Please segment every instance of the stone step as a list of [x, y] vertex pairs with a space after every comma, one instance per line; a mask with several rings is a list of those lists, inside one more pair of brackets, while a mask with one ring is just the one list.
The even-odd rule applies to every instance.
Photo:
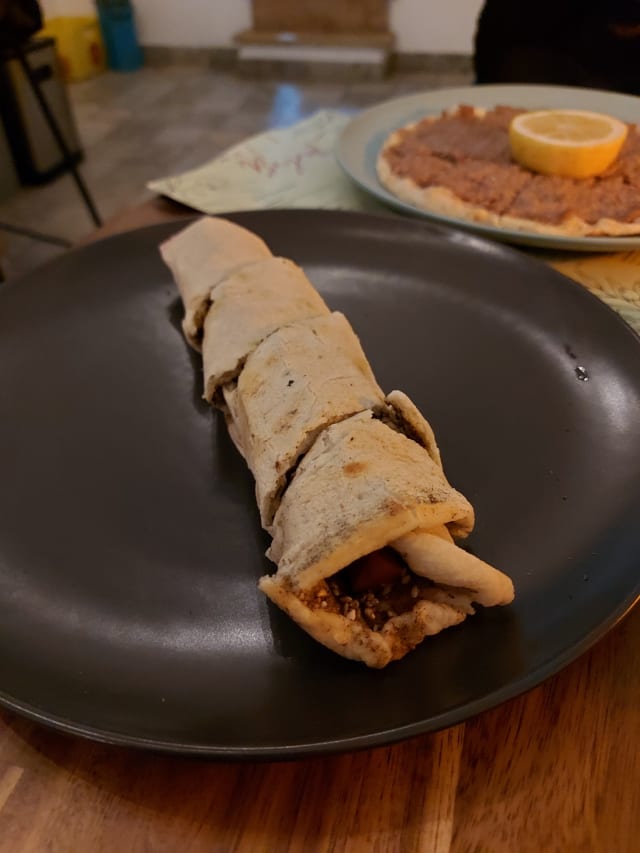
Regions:
[[315, 31], [267, 31], [253, 28], [242, 31], [235, 36], [235, 42], [239, 45], [267, 45], [284, 46], [299, 45], [321, 47], [379, 48], [391, 49], [394, 44], [394, 35], [390, 31], [382, 32], [362, 32], [330, 33]]
[[238, 68], [241, 72], [258, 73], [299, 68], [312, 76], [317, 76], [317, 72], [334, 70], [340, 78], [340, 67], [349, 75], [362, 78], [370, 77], [375, 79], [383, 77], [390, 60], [394, 44], [393, 33], [344, 33], [334, 34], [314, 32], [268, 32], [251, 29], [239, 33], [235, 38], [238, 51]]

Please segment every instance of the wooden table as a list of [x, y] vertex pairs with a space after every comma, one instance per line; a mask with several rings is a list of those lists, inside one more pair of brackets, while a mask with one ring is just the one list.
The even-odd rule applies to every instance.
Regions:
[[[537, 689], [465, 724], [395, 746], [349, 755], [276, 764], [228, 764], [164, 757], [100, 745], [53, 733], [7, 712], [0, 713], [0, 851], [10, 853], [134, 851], [206, 851], [264, 853], [331, 851], [497, 853], [634, 853], [640, 849], [640, 608], [636, 608], [595, 648]], [[640, 253], [619, 256], [553, 260], [565, 273], [607, 292], [640, 286]], [[155, 200], [107, 223], [95, 237], [189, 212]]]

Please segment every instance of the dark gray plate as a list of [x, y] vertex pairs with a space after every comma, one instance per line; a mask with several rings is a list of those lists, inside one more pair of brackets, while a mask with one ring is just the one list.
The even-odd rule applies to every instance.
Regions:
[[[312, 641], [259, 594], [255, 580], [271, 566], [263, 556], [267, 541], [259, 526], [250, 474], [231, 444], [222, 421], [200, 401], [199, 360], [187, 348], [177, 327], [180, 314], [171, 278], [158, 257], [157, 244], [179, 226], [172, 224], [142, 229], [73, 252], [0, 291], [0, 684], [4, 705], [61, 729], [111, 742], [228, 757], [282, 757], [382, 744], [459, 722], [535, 685], [587, 649], [631, 606], [639, 591], [640, 510], [640, 345], [621, 320], [577, 285], [510, 250], [470, 236], [417, 222], [347, 213], [276, 211], [232, 217], [262, 235], [274, 250], [300, 262], [333, 307], [346, 312], [360, 336], [383, 388], [402, 388], [412, 395], [436, 428], [450, 480], [472, 499], [479, 517], [470, 547], [513, 576], [518, 596], [513, 606], [489, 610], [425, 643], [406, 659], [378, 673], [339, 658]], [[585, 367], [590, 381], [578, 381], [577, 366]]]

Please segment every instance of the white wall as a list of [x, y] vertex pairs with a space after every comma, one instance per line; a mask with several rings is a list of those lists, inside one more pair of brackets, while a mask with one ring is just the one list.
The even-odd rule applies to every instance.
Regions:
[[397, 48], [401, 52], [450, 53], [472, 53], [476, 20], [484, 0], [391, 0], [390, 9], [391, 30], [396, 34]]
[[251, 26], [251, 0], [133, 0], [140, 43], [144, 45], [187, 47], [202, 47], [231, 45], [233, 36], [238, 32]]
[[[223, 46], [231, 44], [235, 33], [250, 26], [251, 18], [251, 0], [132, 0], [135, 10], [140, 42], [145, 45], [192, 47]], [[406, 52], [449, 53], [471, 53], [476, 18], [484, 0], [389, 0], [391, 27], [396, 35], [398, 50]], [[50, 17], [56, 14], [87, 14], [93, 5], [93, 0], [41, 0], [45, 13]]]
[[87, 16], [95, 14], [95, 5], [94, 0], [40, 0], [40, 5], [45, 16], [50, 19], [59, 16]]

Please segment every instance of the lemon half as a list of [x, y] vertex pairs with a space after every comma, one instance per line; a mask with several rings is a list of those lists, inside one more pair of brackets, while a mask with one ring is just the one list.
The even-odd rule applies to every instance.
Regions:
[[628, 128], [625, 123], [607, 115], [577, 110], [548, 110], [520, 114], [510, 123], [509, 134], [512, 155], [519, 164], [529, 169], [543, 174], [580, 178], [588, 178], [604, 172], [616, 159], [628, 133]]

